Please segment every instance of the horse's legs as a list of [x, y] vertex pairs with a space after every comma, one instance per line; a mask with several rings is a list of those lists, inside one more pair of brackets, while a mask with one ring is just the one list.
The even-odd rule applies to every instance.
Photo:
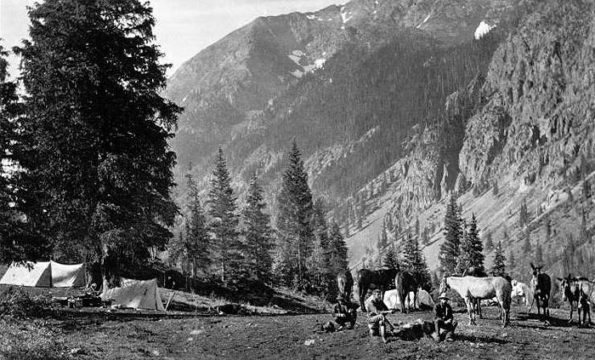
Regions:
[[[570, 313], [568, 323], [572, 323], [573, 309], [573, 301], [571, 300], [569, 300], [570, 308]], [[578, 312], [579, 320], [579, 325], [580, 323], [580, 309], [578, 309], [577, 312]]]
[[473, 300], [468, 297], [465, 297], [465, 302], [467, 306], [468, 313], [469, 319], [469, 325], [475, 325], [474, 313], [473, 306]]

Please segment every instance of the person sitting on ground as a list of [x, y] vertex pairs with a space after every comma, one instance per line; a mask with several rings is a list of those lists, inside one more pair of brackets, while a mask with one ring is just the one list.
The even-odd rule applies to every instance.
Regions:
[[394, 313], [395, 310], [388, 310], [382, 299], [382, 294], [379, 289], [375, 289], [372, 293], [372, 296], [366, 300], [365, 305], [368, 316], [368, 320], [367, 321], [371, 337], [380, 335], [384, 343], [388, 342], [385, 336], [389, 335], [385, 329], [389, 325], [391, 334], [394, 329], [393, 325], [387, 320], [386, 315], [390, 313]]
[[358, 306], [346, 299], [341, 296], [337, 297], [337, 303], [334, 307], [333, 311], [334, 315], [334, 320], [339, 326], [338, 330], [341, 330], [349, 323], [348, 329], [353, 329], [356, 322], [357, 316], [357, 312], [356, 310]]
[[[588, 296], [582, 291], [581, 290], [578, 303], [579, 317], [579, 326], [581, 321], [580, 316], [580, 311], [582, 311], [582, 325], [585, 326], [589, 326], [591, 321], [590, 312], [590, 305]], [[588, 322], [587, 319], [587, 315], [588, 317]]]
[[453, 341], [453, 335], [455, 330], [458, 323], [454, 320], [453, 315], [453, 311], [451, 307], [448, 303], [449, 298], [447, 297], [446, 293], [442, 293], [439, 297], [439, 303], [435, 305], [434, 312], [435, 310], [435, 317], [434, 321], [435, 327], [435, 331], [433, 337], [436, 341], [440, 341], [440, 329], [445, 329], [445, 337], [447, 341]]

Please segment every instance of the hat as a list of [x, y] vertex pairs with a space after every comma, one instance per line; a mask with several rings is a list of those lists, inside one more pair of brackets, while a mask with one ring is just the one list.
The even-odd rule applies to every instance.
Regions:
[[381, 290], [379, 289], [375, 289], [371, 292], [374, 294], [377, 293], [381, 293]]
[[450, 300], [447, 296], [445, 292], [444, 292], [440, 294], [439, 299], [443, 299]]

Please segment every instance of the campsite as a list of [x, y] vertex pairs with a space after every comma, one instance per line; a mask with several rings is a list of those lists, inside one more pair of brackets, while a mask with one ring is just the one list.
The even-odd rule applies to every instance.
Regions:
[[[460, 322], [455, 341], [436, 343], [430, 338], [409, 341], [393, 340], [386, 344], [369, 339], [364, 315], [359, 314], [355, 329], [329, 333], [317, 332], [317, 325], [332, 318], [330, 314], [248, 316], [189, 314], [182, 318], [156, 317], [141, 311], [129, 317], [108, 316], [104, 313], [88, 313], [84, 316], [32, 319], [17, 323], [0, 320], [3, 334], [0, 338], [0, 350], [5, 359], [35, 358], [40, 359], [220, 359], [278, 359], [282, 358], [303, 359], [355, 359], [360, 358], [439, 359], [453, 358], [474, 359], [558, 359], [563, 358], [590, 359], [595, 351], [593, 340], [595, 328], [580, 328], [567, 326], [565, 319], [567, 312], [563, 309], [552, 309], [552, 316], [559, 320], [546, 327], [538, 320], [535, 313], [527, 316], [524, 307], [514, 305], [511, 314], [511, 327], [501, 329], [495, 307], [488, 307], [484, 312], [486, 319], [478, 320], [479, 326], [468, 326], [463, 312], [458, 310], [454, 317]], [[394, 324], [432, 318], [430, 311], [415, 311], [408, 314], [395, 313], [389, 317]], [[10, 342], [18, 342], [20, 352], [5, 352]]]

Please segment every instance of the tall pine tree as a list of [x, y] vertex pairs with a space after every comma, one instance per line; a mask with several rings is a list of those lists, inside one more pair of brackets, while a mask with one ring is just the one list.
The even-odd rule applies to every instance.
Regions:
[[459, 250], [460, 254], [457, 260], [456, 274], [461, 274], [473, 268], [476, 274], [485, 274], [484, 264], [483, 245], [479, 237], [479, 231], [477, 228], [477, 222], [474, 213], [460, 244], [460, 248]]
[[215, 258], [218, 264], [222, 282], [238, 280], [246, 275], [246, 271], [243, 253], [244, 249], [239, 237], [238, 225], [239, 223], [239, 218], [236, 212], [236, 200], [231, 187], [231, 179], [227, 168], [221, 147], [218, 151], [215, 163], [215, 167], [211, 181], [208, 199], [210, 221], [208, 226], [212, 236], [212, 242], [215, 254]]
[[176, 157], [167, 144], [181, 108], [163, 98], [160, 93], [166, 83], [166, 65], [159, 65], [160, 51], [153, 41], [154, 20], [150, 6], [137, 0], [117, 1], [88, 0], [83, 3], [75, 0], [48, 0], [35, 4], [29, 12], [31, 23], [29, 30], [30, 38], [17, 51], [22, 60], [22, 77], [26, 92], [25, 102], [26, 114], [20, 121], [15, 157], [24, 169], [19, 186], [26, 191], [26, 206], [22, 210], [27, 216], [29, 227], [54, 245], [54, 260], [101, 262], [104, 278], [112, 286], [123, 272], [133, 273], [151, 257], [151, 248], [162, 249], [172, 235], [168, 229], [173, 223], [177, 209], [169, 194], [174, 184], [172, 172]]
[[275, 273], [279, 276], [282, 283], [286, 285], [294, 285], [297, 289], [306, 287], [307, 273], [306, 261], [312, 252], [314, 236], [311, 221], [313, 210], [312, 194], [308, 185], [308, 181], [300, 151], [294, 141], [288, 156], [289, 163], [283, 176], [282, 187], [277, 199], [278, 209], [277, 227], [278, 233], [278, 250], [275, 261]]
[[188, 264], [190, 268], [190, 273], [192, 277], [196, 277], [201, 269], [204, 275], [207, 273], [210, 265], [210, 237], [207, 231], [205, 215], [200, 202], [199, 191], [196, 182], [190, 174], [187, 174], [188, 198], [188, 205], [185, 228], [185, 236], [180, 235], [180, 237], [171, 242], [170, 253], [172, 260], [182, 261]]
[[450, 199], [449, 203], [447, 206], [444, 224], [444, 229], [445, 241], [440, 247], [440, 251], [439, 256], [442, 272], [446, 274], [454, 274], [456, 271], [457, 259], [459, 255], [459, 248], [462, 235], [462, 226], [461, 228], [462, 221], [460, 216], [459, 207], [453, 194]]
[[491, 270], [492, 275], [497, 276], [502, 276], [506, 274], [506, 258], [504, 255], [502, 248], [501, 242], [499, 241], [496, 247], [495, 252], [492, 269]]
[[330, 227], [329, 240], [329, 268], [332, 274], [336, 274], [341, 271], [348, 270], [348, 252], [346, 244], [342, 235], [340, 231], [340, 227], [336, 222], [332, 222]]
[[403, 248], [403, 252], [401, 264], [401, 268], [404, 270], [408, 270], [412, 272], [421, 286], [426, 289], [431, 289], [431, 276], [424, 256], [419, 246], [418, 240], [409, 234]]
[[246, 256], [246, 261], [248, 265], [248, 271], [252, 274], [259, 280], [265, 282], [270, 282], [272, 275], [272, 257], [271, 253], [274, 245], [273, 235], [273, 231], [270, 225], [270, 215], [265, 213], [266, 205], [263, 195], [263, 189], [259, 184], [256, 177], [253, 177], [250, 183], [245, 207], [242, 212], [243, 226], [243, 234], [245, 238]]

